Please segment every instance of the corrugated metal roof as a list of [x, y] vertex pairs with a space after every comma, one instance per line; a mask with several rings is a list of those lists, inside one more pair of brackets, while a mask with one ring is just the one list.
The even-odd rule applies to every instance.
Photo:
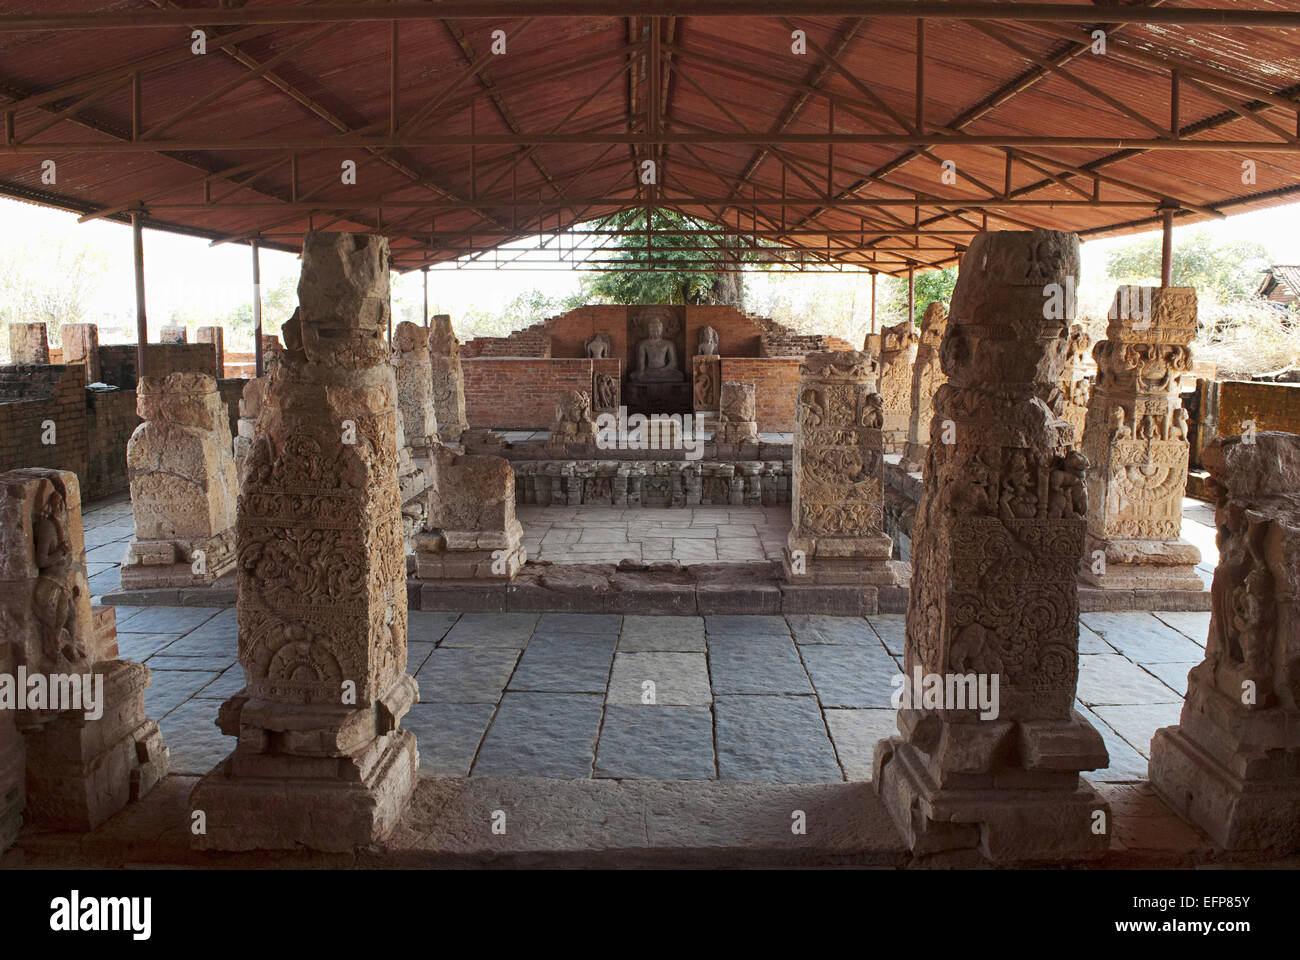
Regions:
[[[397, 25], [396, 63], [389, 60], [393, 27], [383, 21], [208, 26], [208, 53], [195, 56], [187, 26], [0, 33], [0, 114], [11, 113], [12, 135], [0, 142], [0, 194], [118, 218], [128, 207], [143, 206], [147, 225], [294, 249], [307, 227], [385, 231], [400, 270], [442, 261], [514, 236], [561, 229], [647, 200], [747, 234], [754, 233], [840, 261], [893, 272], [948, 264], [976, 230], [1040, 226], [1102, 236], [1153, 228], [1162, 198], [1179, 203], [1178, 224], [1285, 203], [1300, 198], [1300, 159], [1294, 102], [1300, 90], [1300, 29], [1127, 24], [1109, 26], [1105, 55], [1092, 53], [1085, 24], [934, 19], [925, 25], [923, 128], [916, 128], [917, 24], [893, 17], [608, 17], [406, 21]], [[0, 0], [0, 25], [16, 14], [182, 9], [168, 0]], [[1256, 145], [1210, 152], [1169, 149], [1173, 66], [1179, 69], [1179, 138]], [[658, 149], [644, 144], [654, 48], [661, 52]], [[1223, 10], [1294, 10], [1282, 0], [1217, 0]], [[638, 182], [639, 162], [653, 155], [660, 165], [653, 192]], [[791, 27], [807, 32], [807, 54], [791, 53]], [[339, 181], [345, 159], [358, 164], [356, 186]], [[493, 31], [508, 33], [507, 54], [492, 55]], [[285, 6], [285, 0], [251, 0], [238, 8]], [[58, 178], [43, 183], [43, 160], [54, 160]], [[1156, 1], [1163, 9], [1206, 5]]]

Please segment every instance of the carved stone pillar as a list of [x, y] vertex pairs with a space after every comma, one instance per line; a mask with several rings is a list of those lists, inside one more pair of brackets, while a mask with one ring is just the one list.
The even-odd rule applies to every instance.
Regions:
[[[936, 393], [932, 434], [946, 418], [955, 424], [955, 442], [930, 444], [913, 537], [913, 568], [906, 634], [903, 695], [898, 717], [899, 736], [876, 744], [873, 782], [915, 853], [928, 854], [972, 848], [993, 862], [1100, 857], [1109, 839], [1093, 825], [1110, 814], [1078, 772], [1105, 766], [1108, 758], [1100, 735], [1074, 710], [1077, 675], [1078, 604], [1075, 572], [1083, 547], [1087, 511], [1083, 457], [1061, 441], [1069, 432], [1040, 398], [1055, 387], [1068, 344], [1066, 322], [1044, 319], [1045, 297], [1079, 271], [1078, 237], [1072, 234], [1038, 230], [977, 235], [963, 263], [940, 352], [948, 382]], [[977, 692], [985, 694], [986, 704], [971, 706]]]
[[202, 373], [174, 373], [164, 377], [142, 377], [137, 386], [137, 412], [143, 421], [132, 434], [126, 451], [135, 533], [122, 564], [121, 578], [123, 589], [203, 585], [210, 583], [235, 568], [235, 507], [238, 483], [226, 408], [213, 377]]
[[903, 453], [909, 430], [913, 362], [917, 357], [919, 336], [911, 318], [882, 330], [877, 391], [882, 399], [884, 416], [883, 433], [884, 453]]
[[242, 485], [247, 456], [256, 434], [256, 425], [269, 377], [264, 376], [260, 378], [251, 378], [244, 385], [238, 405], [237, 434], [234, 439], [233, 446], [237, 478]]
[[434, 482], [436, 447], [440, 446], [433, 396], [431, 361], [428, 347], [429, 329], [404, 320], [394, 328], [392, 359], [397, 384], [398, 420], [399, 485], [402, 503], [404, 537], [409, 549], [413, 537], [423, 530], [427, 519], [428, 491]]
[[719, 395], [719, 421], [713, 437], [719, 456], [756, 457], [759, 434], [756, 418], [756, 404], [755, 383], [751, 381], [728, 381], [721, 384]]
[[462, 435], [468, 428], [459, 345], [449, 315], [436, 315], [431, 318], [429, 342], [435, 411], [439, 435], [443, 443], [459, 444]]
[[922, 470], [929, 441], [934, 394], [947, 379], [940, 362], [939, 347], [948, 319], [946, 305], [936, 301], [929, 304], [923, 314], [916, 355], [913, 363], [909, 412], [908, 435], [902, 463], [907, 472], [918, 472]]
[[311, 232], [304, 238], [298, 312], [283, 327], [285, 346], [271, 374], [240, 494], [237, 526], [239, 658], [248, 685], [221, 706], [217, 725], [239, 741], [233, 753], [195, 786], [190, 806], [205, 813], [207, 830], [193, 840], [202, 849], [308, 848], [339, 851], [383, 839], [395, 825], [414, 785], [418, 759], [413, 735], [398, 724], [418, 695], [415, 681], [405, 673], [407, 629], [406, 577], [397, 468], [397, 407], [395, 378], [384, 338], [389, 316], [389, 252], [382, 236]]
[[1081, 324], [1074, 324], [1071, 329], [1066, 361], [1062, 368], [1059, 401], [1061, 418], [1072, 425], [1073, 431], [1073, 444], [1082, 447], [1087, 412], [1091, 391], [1091, 384], [1087, 376], [1087, 359], [1092, 346], [1091, 338]]
[[[79, 486], [75, 473], [35, 468], [0, 473], [0, 664], [9, 663], [3, 674], [22, 667], [29, 677], [42, 675], [50, 698], [58, 687], [60, 701], [6, 705], [17, 709], [0, 709], [0, 848], [15, 805], [24, 801], [11, 778], [25, 748], [25, 801], [28, 818], [37, 823], [65, 829], [90, 830], [151, 790], [166, 775], [168, 759], [157, 724], [146, 716], [144, 694], [151, 672], [142, 664], [116, 659], [116, 634], [96, 635], [86, 575]], [[25, 739], [21, 748], [14, 744], [14, 727]], [[78, 703], [62, 702], [66, 692]]]
[[199, 326], [196, 330], [196, 343], [211, 343], [214, 349], [216, 377], [224, 378], [224, 332], [222, 327], [213, 325]]
[[1183, 496], [1186, 488], [1189, 455], [1188, 418], [1179, 401], [1179, 381], [1192, 367], [1191, 343], [1196, 334], [1196, 296], [1193, 288], [1119, 288], [1105, 339], [1092, 350], [1099, 369], [1088, 409], [1082, 447], [1089, 459], [1088, 482], [1089, 494], [1088, 543], [1080, 573], [1084, 582], [1105, 588], [1202, 591], [1203, 584], [1193, 567], [1201, 560], [1198, 548], [1180, 538]]
[[1151, 744], [1150, 784], [1172, 809], [1201, 827], [1219, 847], [1232, 850], [1267, 850], [1282, 855], [1300, 848], [1300, 436], [1261, 431], [1251, 443], [1240, 437], [1223, 439], [1207, 448], [1204, 455], [1217, 494], [1216, 521], [1219, 558], [1212, 586], [1212, 611], [1204, 661], [1190, 671], [1187, 696], [1178, 725], [1157, 730]]
[[842, 351], [809, 354], [800, 368], [793, 452], [792, 524], [783, 560], [786, 579], [795, 583], [876, 585], [900, 583], [900, 574], [890, 560], [893, 542], [883, 531], [882, 429], [883, 419], [882, 401], [875, 389], [876, 364], [870, 355], [863, 352]]

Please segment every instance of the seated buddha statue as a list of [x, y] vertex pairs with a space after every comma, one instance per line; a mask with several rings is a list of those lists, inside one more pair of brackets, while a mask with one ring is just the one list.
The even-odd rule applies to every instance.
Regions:
[[636, 346], [636, 369], [629, 372], [629, 379], [635, 382], [684, 382], [684, 375], [677, 365], [677, 352], [674, 344], [663, 337], [663, 322], [657, 319], [650, 319], [646, 325], [647, 337], [641, 340]]

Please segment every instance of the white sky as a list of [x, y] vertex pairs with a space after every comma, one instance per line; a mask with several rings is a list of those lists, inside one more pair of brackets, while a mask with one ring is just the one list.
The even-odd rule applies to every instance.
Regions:
[[[174, 311], [207, 313], [231, 311], [251, 299], [251, 252], [246, 244], [209, 245], [209, 241], [146, 229], [145, 242], [147, 304], [152, 338]], [[108, 323], [111, 317], [133, 326], [134, 294], [130, 228], [101, 220], [79, 225], [75, 215], [0, 198], [0, 249], [24, 246], [36, 234], [64, 234], [81, 241], [89, 239], [102, 250], [111, 267], [94, 300], [92, 311]], [[566, 270], [461, 270], [434, 267], [429, 273], [430, 311], [458, 316], [471, 309], [497, 312], [522, 292], [536, 288], [556, 297], [576, 292], [580, 274]], [[1244, 214], [1213, 223], [1176, 228], [1175, 241], [1189, 230], [1206, 229], [1218, 240], [1254, 240], [1266, 246], [1274, 263], [1300, 263], [1300, 203], [1260, 212]], [[1101, 277], [1108, 250], [1133, 241], [1133, 236], [1084, 243], [1081, 288]], [[297, 256], [263, 249], [261, 257], [262, 283], [268, 288], [298, 273]], [[419, 271], [394, 278], [395, 315], [403, 316], [403, 304], [417, 315], [422, 296]], [[836, 283], [836, 277], [827, 274], [825, 283]]]

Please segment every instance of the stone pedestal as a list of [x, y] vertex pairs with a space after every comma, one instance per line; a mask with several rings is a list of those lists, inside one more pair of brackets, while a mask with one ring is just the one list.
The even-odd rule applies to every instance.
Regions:
[[41, 322], [34, 323], [8, 323], [8, 339], [10, 355], [10, 363], [15, 365], [28, 364], [46, 365], [50, 363], [50, 359], [46, 324]]
[[[53, 827], [88, 831], [149, 791], [167, 772], [167, 756], [157, 724], [145, 717], [144, 693], [151, 674], [144, 665], [116, 659], [116, 636], [97, 630], [87, 587], [79, 489], [75, 473], [29, 468], [0, 474], [0, 622], [7, 625], [0, 639], [0, 672], [11, 674], [19, 667], [44, 676], [51, 697], [57, 687], [59, 702], [23, 703], [18, 710], [0, 710], [0, 848], [13, 831], [15, 810], [26, 804], [28, 820]], [[64, 702], [64, 692], [77, 703]]]
[[124, 558], [121, 576], [123, 589], [204, 585], [213, 581], [235, 568], [235, 506], [238, 483], [226, 408], [213, 377], [202, 373], [174, 373], [164, 377], [142, 377], [137, 386], [137, 413], [142, 419], [127, 445], [127, 462], [136, 532]]
[[947, 379], [940, 364], [939, 347], [947, 322], [947, 310], [944, 304], [936, 301], [929, 304], [923, 314], [916, 355], [913, 363], [909, 411], [908, 435], [902, 459], [903, 468], [910, 473], [922, 471], [930, 436], [930, 425], [933, 413], [933, 398], [938, 389]]
[[87, 385], [103, 381], [99, 353], [97, 325], [92, 323], [69, 323], [61, 326], [60, 330], [63, 346], [63, 360], [64, 364], [82, 363], [86, 368]]
[[[914, 531], [912, 574], [898, 736], [876, 744], [873, 782], [914, 853], [925, 855], [973, 849], [990, 862], [1055, 861], [1102, 856], [1108, 845], [1109, 811], [1078, 773], [1108, 764], [1102, 738], [1074, 709], [1078, 667], [1076, 566], [1082, 553], [1086, 511], [1083, 458], [1062, 443], [1069, 432], [1039, 397], [1054, 388], [1068, 343], [1067, 323], [1043, 319], [1048, 288], [1078, 275], [1079, 243], [1075, 234], [1035, 231], [985, 233], [974, 238], [956, 287], [940, 353], [948, 381], [936, 393], [932, 436], [944, 418], [955, 422], [955, 442], [930, 444]], [[998, 692], [986, 708], [970, 708], [971, 685], [990, 693], [996, 679]]]
[[911, 410], [912, 367], [917, 355], [919, 336], [911, 318], [882, 330], [877, 391], [882, 398], [884, 421], [882, 429], [885, 453], [903, 453], [908, 434]]
[[338, 851], [381, 840], [393, 829], [414, 786], [417, 758], [414, 736], [399, 723], [417, 697], [416, 683], [405, 673], [407, 629], [405, 566], [397, 469], [397, 407], [395, 378], [384, 338], [389, 318], [389, 253], [382, 237], [341, 233], [310, 233], [304, 239], [299, 311], [284, 327], [285, 347], [270, 377], [239, 500], [237, 525], [239, 658], [247, 688], [221, 706], [219, 727], [239, 741], [231, 756], [199, 782], [191, 796], [191, 808], [206, 812], [207, 832], [193, 837], [198, 848], [235, 850], [298, 847]]
[[215, 368], [218, 378], [224, 377], [224, 332], [221, 326], [201, 326], [196, 329], [196, 343], [209, 343], [213, 345], [215, 357]]
[[526, 562], [526, 552], [522, 542], [522, 527], [515, 515], [515, 486], [514, 473], [509, 463], [501, 457], [477, 455], [458, 455], [444, 447], [438, 451], [435, 488], [431, 491], [429, 517], [426, 531], [415, 537], [416, 575], [421, 580], [457, 579], [512, 580]]
[[757, 456], [759, 437], [758, 425], [756, 421], [756, 400], [755, 383], [751, 381], [726, 381], [721, 386], [719, 396], [719, 421], [712, 437], [719, 457], [736, 457], [750, 459]]
[[469, 427], [466, 415], [463, 376], [458, 342], [449, 315], [436, 315], [431, 317], [429, 343], [435, 412], [439, 435], [443, 443], [459, 444], [462, 435]]
[[1203, 584], [1194, 569], [1201, 556], [1196, 547], [1180, 538], [1183, 499], [1187, 481], [1189, 451], [1187, 414], [1180, 405], [1179, 379], [1192, 369], [1191, 343], [1196, 334], [1196, 296], [1193, 288], [1153, 288], [1121, 287], [1111, 312], [1106, 338], [1092, 350], [1098, 370], [1088, 409], [1082, 447], [1090, 462], [1088, 473], [1089, 512], [1087, 547], [1079, 575], [1085, 583], [1108, 589], [1203, 590]]
[[792, 523], [783, 562], [786, 579], [794, 583], [828, 584], [897, 585], [902, 579], [896, 565], [891, 562], [892, 540], [883, 533], [882, 402], [875, 390], [876, 365], [869, 353], [844, 351], [810, 354], [801, 366], [793, 450]]
[[1150, 783], [1170, 808], [1197, 824], [1222, 849], [1267, 851], [1281, 856], [1300, 848], [1300, 436], [1263, 431], [1249, 444], [1242, 438], [1222, 439], [1205, 450], [1205, 462], [1213, 477], [1220, 558], [1212, 585], [1212, 611], [1204, 661], [1190, 671], [1187, 696], [1178, 725], [1157, 730], [1151, 744]]

